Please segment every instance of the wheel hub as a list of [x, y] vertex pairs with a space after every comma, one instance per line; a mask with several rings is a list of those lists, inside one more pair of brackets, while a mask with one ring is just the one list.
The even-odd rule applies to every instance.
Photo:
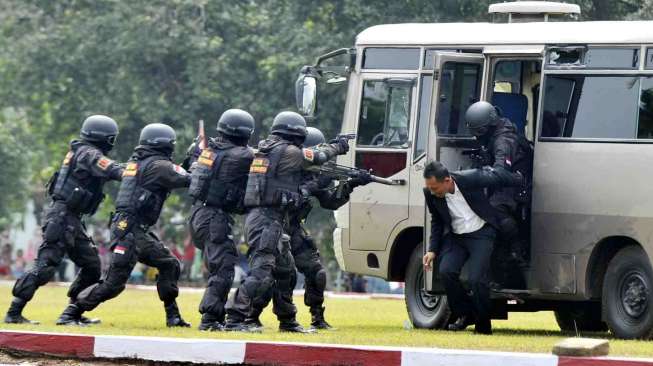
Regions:
[[647, 310], [649, 298], [649, 293], [645, 279], [640, 273], [635, 272], [627, 275], [622, 282], [621, 291], [621, 300], [623, 308], [628, 315], [635, 318], [639, 317]]

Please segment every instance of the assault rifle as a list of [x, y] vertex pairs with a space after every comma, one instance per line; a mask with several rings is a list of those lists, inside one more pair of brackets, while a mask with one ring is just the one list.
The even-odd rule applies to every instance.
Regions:
[[405, 185], [406, 181], [402, 179], [389, 179], [380, 177], [370, 174], [370, 171], [362, 169], [339, 165], [332, 161], [330, 161], [322, 165], [309, 167], [309, 170], [337, 181], [339, 182], [337, 187], [336, 198], [341, 198], [344, 185], [347, 181], [361, 177], [363, 175], [367, 175], [369, 174], [371, 182], [387, 185]]

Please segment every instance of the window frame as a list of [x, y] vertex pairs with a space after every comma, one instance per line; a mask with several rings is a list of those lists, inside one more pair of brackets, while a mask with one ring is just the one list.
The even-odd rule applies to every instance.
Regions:
[[360, 121], [363, 105], [364, 86], [366, 82], [373, 81], [378, 81], [383, 82], [389, 79], [412, 79], [413, 83], [410, 89], [410, 100], [408, 125], [408, 136], [407, 147], [397, 146], [393, 147], [387, 146], [360, 145], [356, 140], [356, 151], [392, 152], [405, 151], [408, 159], [412, 155], [414, 144], [414, 138], [417, 110], [417, 104], [416, 99], [419, 92], [418, 88], [419, 82], [419, 74], [413, 71], [411, 74], [374, 72], [362, 73], [359, 86], [357, 111], [355, 117], [355, 123], [356, 133], [359, 134]]
[[[616, 45], [604, 44], [578, 44], [558, 45], [550, 44], [545, 46], [543, 56], [543, 64], [542, 69], [548, 71], [559, 71], [563, 70], [584, 71], [584, 70], [593, 72], [599, 70], [616, 72], [641, 70], [645, 62], [642, 62], [643, 55], [645, 54], [646, 50], [641, 44], [620, 44]], [[638, 51], [637, 65], [633, 67], [615, 66], [611, 67], [605, 66], [595, 67], [591, 67], [586, 64], [586, 59], [589, 52], [598, 49], [619, 49], [634, 50]], [[549, 64], [549, 50], [557, 48], [574, 48], [583, 49], [582, 60], [583, 63], [579, 65], [568, 64], [556, 65]]]
[[[541, 88], [538, 117], [537, 137], [536, 141], [541, 142], [566, 143], [609, 143], [632, 144], [653, 144], [653, 139], [623, 138], [589, 138], [567, 137], [542, 137], [544, 106], [544, 102], [546, 95], [545, 88]], [[547, 75], [575, 75], [598, 76], [630, 77], [634, 76], [641, 77], [653, 77], [653, 70], [642, 70], [643, 63], [640, 59], [640, 68], [631, 70], [597, 69], [549, 69], [543, 70], [541, 84], [544, 85]], [[640, 81], [638, 98], [641, 98], [642, 88], [642, 84]], [[638, 130], [639, 122], [639, 111], [638, 113], [636, 131]]]
[[[400, 70], [406, 72], [414, 72], [422, 68], [421, 64], [423, 60], [423, 48], [416, 46], [370, 46], [362, 48], [361, 66], [361, 70], [369, 72], [381, 72], [389, 70]], [[374, 50], [380, 49], [383, 50], [415, 50], [417, 53], [417, 59], [416, 64], [414, 68], [400, 68], [394, 67], [370, 68], [365, 66], [366, 56], [367, 58], [366, 52], [373, 49]]]

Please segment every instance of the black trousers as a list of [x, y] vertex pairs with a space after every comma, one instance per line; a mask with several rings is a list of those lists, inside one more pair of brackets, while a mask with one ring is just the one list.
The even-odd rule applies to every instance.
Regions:
[[[460, 235], [451, 233], [443, 238], [440, 253], [436, 253], [439, 257], [439, 274], [443, 282], [450, 306], [454, 317], [469, 316], [476, 318], [477, 327], [490, 329], [490, 307], [489, 278], [491, 257], [496, 236], [496, 232], [494, 228], [487, 224], [475, 232]], [[469, 283], [472, 293], [471, 297], [464, 288], [459, 278], [462, 267], [468, 261]]]
[[273, 311], [281, 322], [294, 320], [297, 311], [292, 299], [292, 292], [296, 283], [296, 276], [293, 259], [289, 247], [282, 247], [281, 242], [284, 214], [281, 210], [270, 208], [254, 208], [248, 214], [246, 220], [246, 234], [250, 249], [249, 257], [250, 269], [248, 275], [236, 291], [231, 301], [228, 302], [226, 311], [228, 322], [242, 322], [248, 318], [257, 317], [271, 299], [273, 303]]
[[320, 260], [320, 254], [313, 240], [307, 233], [300, 222], [294, 222], [289, 225], [287, 233], [290, 237], [291, 251], [298, 271], [305, 276], [305, 286], [304, 301], [305, 305], [309, 307], [312, 313], [317, 310], [320, 311], [324, 301], [324, 293], [326, 285], [326, 272]]
[[204, 314], [209, 314], [223, 323], [225, 316], [225, 306], [230, 289], [233, 283], [235, 272], [234, 268], [237, 260], [237, 251], [232, 236], [232, 229], [233, 219], [230, 214], [217, 207], [200, 206], [193, 209], [190, 224], [192, 239], [196, 246], [202, 250], [203, 258], [209, 273], [208, 283], [199, 307], [199, 313]]
[[45, 212], [43, 231], [43, 242], [39, 248], [34, 267], [16, 281], [12, 292], [15, 297], [28, 301], [32, 299], [37, 289], [49, 282], [66, 254], [80, 269], [69, 289], [68, 295], [73, 302], [83, 289], [95, 283], [100, 279], [101, 267], [97, 249], [86, 232], [79, 215], [69, 212], [64, 203], [53, 203]]
[[[91, 311], [101, 303], [117, 296], [122, 292], [136, 263], [141, 262], [149, 266], [157, 268], [159, 272], [157, 279], [157, 291], [160, 299], [165, 305], [172, 303], [178, 297], [178, 289], [177, 284], [180, 274], [180, 263], [163, 244], [154, 233], [135, 226], [127, 235], [120, 239], [112, 242], [112, 257], [107, 273], [101, 281], [85, 289], [78, 295], [76, 304], [85, 311]], [[114, 220], [113, 227], [119, 220]]]

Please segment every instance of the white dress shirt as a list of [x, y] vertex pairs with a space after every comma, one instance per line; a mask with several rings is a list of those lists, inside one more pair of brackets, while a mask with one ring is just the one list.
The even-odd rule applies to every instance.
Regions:
[[454, 194], [445, 193], [445, 197], [450, 215], [452, 220], [452, 231], [456, 234], [464, 234], [474, 232], [482, 228], [486, 223], [483, 219], [476, 214], [471, 208], [460, 191], [454, 181]]

